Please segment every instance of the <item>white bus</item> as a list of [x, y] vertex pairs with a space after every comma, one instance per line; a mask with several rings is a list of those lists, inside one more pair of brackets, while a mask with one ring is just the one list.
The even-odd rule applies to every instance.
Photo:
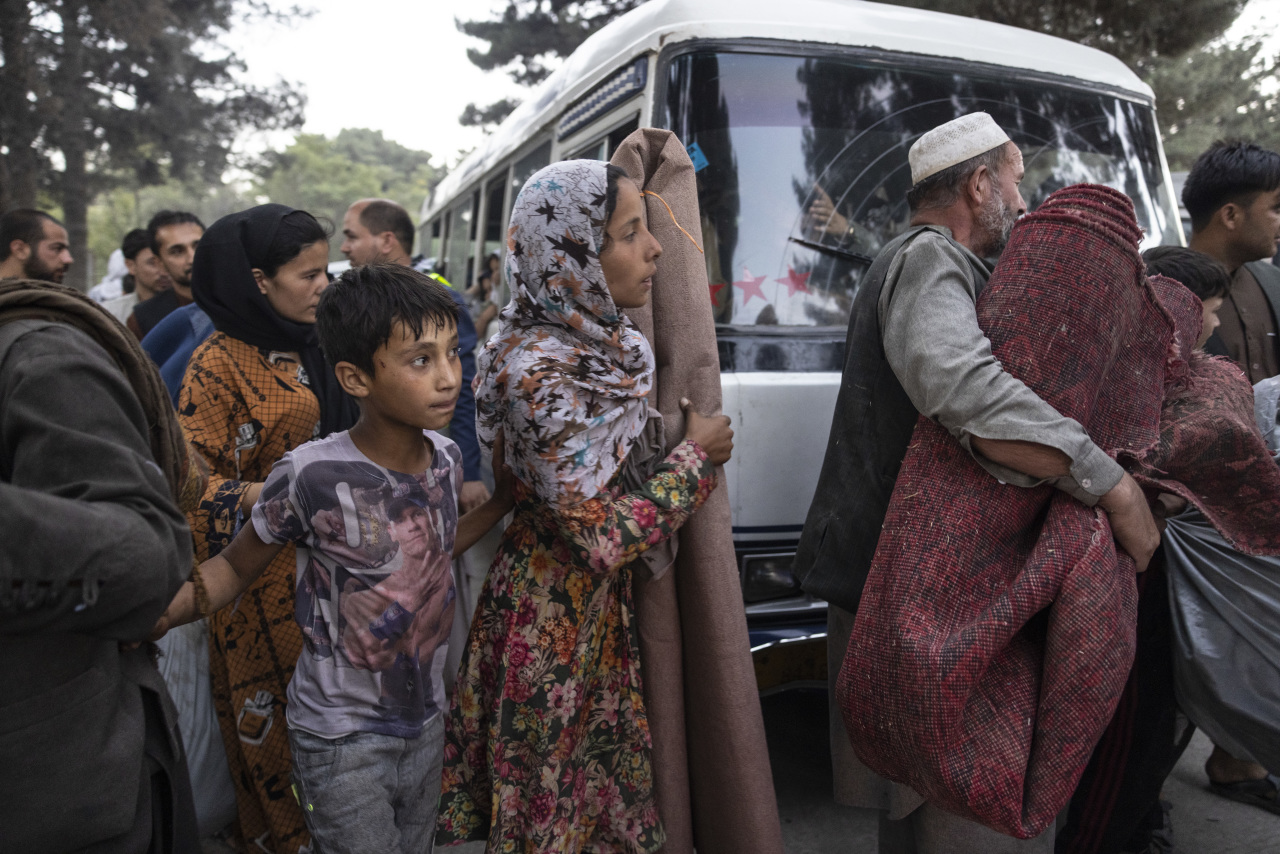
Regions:
[[[1032, 208], [1056, 188], [1085, 181], [1109, 185], [1132, 197], [1149, 245], [1183, 242], [1178, 212], [1155, 121], [1152, 91], [1120, 61], [1101, 52], [1041, 34], [949, 15], [851, 0], [652, 0], [595, 33], [438, 187], [422, 208], [421, 246], [456, 284], [468, 283], [488, 252], [501, 252], [507, 219], [516, 194], [530, 174], [555, 159], [608, 157], [629, 132], [642, 125], [672, 129], [687, 146], [697, 170], [702, 230], [719, 347], [725, 410], [735, 422], [735, 453], [727, 472], [744, 596], [754, 641], [821, 631], [826, 605], [802, 595], [789, 569], [825, 450], [843, 362], [847, 317], [859, 280], [880, 248], [907, 227], [908, 148], [923, 132], [963, 113], [985, 109], [1008, 132], [1025, 154], [1024, 194]], [[819, 232], [806, 214], [812, 204], [830, 199], [840, 216]]]

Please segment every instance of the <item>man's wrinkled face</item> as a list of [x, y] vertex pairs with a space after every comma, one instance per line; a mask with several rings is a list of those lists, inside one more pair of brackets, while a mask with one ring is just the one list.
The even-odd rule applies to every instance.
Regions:
[[35, 246], [28, 246], [29, 254], [23, 261], [23, 275], [27, 278], [61, 284], [67, 270], [73, 261], [69, 248], [69, 239], [65, 228], [45, 218], [43, 222], [43, 236]]
[[1022, 154], [1012, 143], [1006, 143], [1008, 155], [993, 184], [993, 192], [978, 215], [978, 225], [981, 238], [978, 242], [980, 250], [974, 253], [988, 258], [998, 256], [1007, 244], [1012, 230], [1018, 219], [1026, 213], [1026, 203], [1019, 191], [1025, 172]]

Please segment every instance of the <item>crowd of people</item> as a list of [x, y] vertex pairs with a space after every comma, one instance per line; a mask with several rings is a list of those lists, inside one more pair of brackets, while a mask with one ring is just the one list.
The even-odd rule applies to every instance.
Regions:
[[[44, 211], [14, 210], [0, 217], [0, 498], [7, 534], [0, 570], [0, 664], [10, 696], [0, 707], [0, 810], [6, 851], [196, 851], [210, 815], [201, 778], [219, 774], [235, 792], [234, 842], [242, 851], [409, 852], [482, 839], [493, 852], [653, 852], [665, 845], [633, 591], [643, 554], [668, 542], [713, 493], [733, 449], [730, 421], [683, 400], [683, 439], [664, 442], [652, 394], [658, 369], [652, 344], [626, 313], [648, 305], [664, 249], [649, 231], [645, 195], [619, 166], [578, 159], [547, 165], [525, 184], [512, 209], [505, 259], [492, 254], [464, 292], [413, 254], [414, 224], [402, 206], [383, 199], [355, 200], [341, 222], [341, 250], [352, 266], [335, 279], [328, 272], [332, 230], [309, 212], [268, 203], [204, 224], [190, 212], [163, 210], [122, 239], [120, 281], [86, 297], [59, 285], [72, 261], [65, 227]], [[988, 115], [975, 112], [926, 133], [910, 148], [912, 225], [864, 273], [850, 316], [845, 371], [827, 453], [795, 564], [805, 590], [828, 601], [832, 756], [838, 801], [877, 836], [879, 852], [1156, 852], [1164, 822], [1159, 790], [1191, 735], [1182, 720], [1163, 529], [1196, 514], [1242, 556], [1279, 553], [1280, 472], [1256, 424], [1249, 385], [1280, 375], [1280, 155], [1246, 143], [1217, 143], [1194, 163], [1182, 196], [1192, 221], [1190, 245], [1139, 250], [1131, 202], [1108, 187], [1068, 186], [1028, 215], [1021, 152]], [[195, 680], [214, 705], [222, 764], [200, 765], [164, 679], [154, 665], [155, 640], [188, 623], [204, 627], [208, 672]], [[1196, 720], [1219, 741], [1205, 771], [1219, 794], [1280, 813], [1277, 783], [1253, 737]], [[494, 528], [502, 539], [489, 567], [468, 567], [466, 551]]]

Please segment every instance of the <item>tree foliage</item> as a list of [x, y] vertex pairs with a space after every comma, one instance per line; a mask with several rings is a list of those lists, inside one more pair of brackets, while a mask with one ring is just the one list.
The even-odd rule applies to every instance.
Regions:
[[[85, 255], [87, 207], [96, 194], [124, 184], [141, 186], [188, 178], [220, 183], [235, 139], [245, 129], [285, 129], [301, 124], [304, 98], [286, 83], [268, 89], [249, 85], [240, 78], [242, 61], [218, 42], [239, 19], [297, 15], [292, 8], [274, 14], [263, 0], [0, 0], [0, 208], [33, 205], [42, 189], [60, 199], [75, 253]], [[85, 264], [72, 267], [72, 283], [84, 286]]]
[[[384, 137], [382, 132], [365, 129], [344, 129], [331, 139], [319, 134], [300, 134], [292, 144], [282, 152], [267, 155], [257, 168], [259, 174], [254, 190], [263, 199], [307, 210], [319, 217], [328, 218], [338, 229], [348, 205], [359, 199], [369, 197], [388, 198], [403, 205], [414, 216], [442, 173], [430, 164], [431, 155], [427, 152], [410, 149]], [[338, 242], [334, 240], [330, 257], [339, 259]]]
[[1167, 0], [1156, 7], [1147, 0], [976, 0], [887, 0], [893, 4], [955, 14], [1018, 27], [1052, 35], [1111, 53], [1136, 69], [1143, 69], [1153, 58], [1180, 56], [1223, 34], [1243, 10], [1247, 0]]
[[490, 130], [503, 121], [520, 103], [519, 99], [504, 98], [494, 103], [482, 108], [473, 103], [468, 104], [459, 118], [459, 123], [463, 126], [476, 126]]
[[[456, 21], [458, 28], [465, 34], [488, 43], [487, 50], [468, 48], [467, 55], [471, 62], [483, 70], [504, 69], [519, 84], [529, 86], [539, 83], [549, 75], [554, 66], [554, 60], [568, 56], [590, 35], [618, 16], [641, 5], [646, 0], [508, 0], [508, 4], [494, 20]], [[518, 105], [518, 101], [504, 99], [484, 107], [470, 103], [458, 120], [462, 125], [489, 127], [497, 124]]]
[[1157, 94], [1157, 114], [1161, 122], [1166, 155], [1172, 170], [1187, 170], [1198, 155], [1217, 139], [1230, 138], [1246, 139], [1273, 150], [1280, 150], [1280, 125], [1276, 118], [1277, 97], [1272, 88], [1263, 84], [1274, 74], [1275, 58], [1262, 56], [1260, 41], [1251, 40], [1239, 45], [1221, 44], [1171, 60], [1158, 60], [1150, 66], [1148, 80]]
[[468, 58], [482, 70], [505, 68], [517, 83], [530, 86], [542, 81], [552, 70], [549, 59], [567, 56], [590, 35], [616, 17], [641, 5], [645, 0], [508, 0], [508, 4], [496, 20], [478, 21], [458, 21], [457, 26], [465, 34], [489, 43], [488, 50], [468, 49]]

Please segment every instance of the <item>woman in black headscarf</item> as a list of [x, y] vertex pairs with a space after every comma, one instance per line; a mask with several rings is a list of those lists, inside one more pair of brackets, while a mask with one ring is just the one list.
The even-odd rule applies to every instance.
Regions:
[[[208, 461], [213, 475], [198, 509], [189, 516], [198, 561], [208, 560], [230, 542], [240, 520], [247, 517], [274, 462], [306, 441], [351, 427], [358, 415], [354, 402], [343, 393], [319, 349], [314, 330], [315, 307], [327, 283], [328, 232], [310, 213], [271, 203], [221, 218], [207, 230], [196, 251], [192, 281], [193, 298], [212, 320], [217, 331], [192, 353], [178, 398], [179, 418], [192, 443]], [[210, 665], [213, 695], [236, 789], [241, 839], [255, 839], [269, 833], [269, 850], [292, 853], [309, 841], [300, 809], [288, 790], [290, 764], [284, 712], [287, 688], [303, 641], [294, 618], [295, 550], [289, 545], [236, 604], [210, 615]]]

